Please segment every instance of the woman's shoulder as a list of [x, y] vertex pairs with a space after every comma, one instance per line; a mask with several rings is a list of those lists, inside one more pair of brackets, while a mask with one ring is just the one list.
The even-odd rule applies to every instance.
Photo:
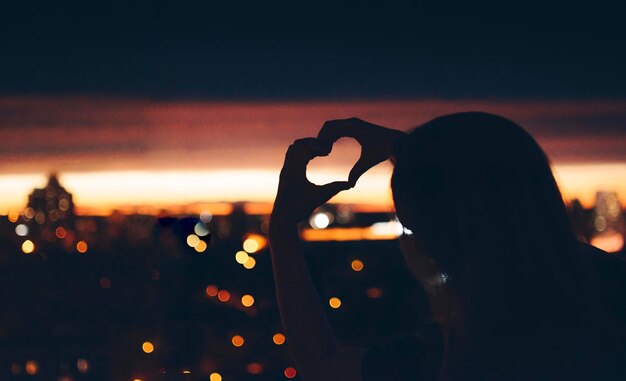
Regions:
[[438, 378], [443, 350], [441, 331], [436, 323], [429, 323], [422, 326], [417, 332], [396, 338], [369, 348], [364, 355], [362, 362], [362, 381], [387, 379], [394, 380], [434, 380]]

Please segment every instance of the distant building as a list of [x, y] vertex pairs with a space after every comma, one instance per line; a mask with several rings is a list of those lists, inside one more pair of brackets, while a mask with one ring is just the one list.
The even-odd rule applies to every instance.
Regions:
[[57, 175], [53, 173], [49, 177], [48, 184], [43, 188], [36, 188], [29, 196], [27, 208], [24, 213], [25, 217], [39, 225], [44, 225], [48, 227], [67, 226], [71, 224], [74, 219], [74, 206], [72, 194], [67, 191], [64, 187], [60, 185]]

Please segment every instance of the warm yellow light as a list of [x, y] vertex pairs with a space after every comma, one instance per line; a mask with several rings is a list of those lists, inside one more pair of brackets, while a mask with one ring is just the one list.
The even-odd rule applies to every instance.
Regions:
[[258, 250], [259, 246], [258, 244], [255, 240], [248, 238], [243, 243], [243, 248], [246, 252], [250, 253], [254, 253]]
[[133, 379], [133, 381], [142, 381], [142, 380], [138, 378], [134, 378], [136, 379]]
[[14, 222], [13, 223], [18, 221], [20, 214], [19, 212], [15, 211], [10, 211], [8, 215], [8, 218], [10, 222]]
[[245, 251], [238, 251], [235, 255], [235, 259], [237, 263], [242, 264], [243, 264], [248, 260], [249, 256]]
[[86, 242], [84, 241], [80, 241], [76, 244], [76, 248], [78, 252], [82, 254], [87, 252], [88, 248], [88, 246]]
[[22, 246], [22, 250], [24, 254], [30, 254], [35, 250], [35, 246], [34, 244], [31, 240], [27, 240], [23, 242]]
[[204, 252], [207, 248], [207, 243], [204, 241], [202, 240], [201, 239], [195, 247], [195, 250], [198, 252]]
[[620, 251], [624, 246], [624, 236], [619, 233], [608, 233], [610, 234], [597, 235], [591, 239], [590, 244], [601, 249], [610, 253], [614, 253]]
[[33, 360], [27, 360], [25, 366], [25, 370], [28, 375], [36, 375], [39, 371], [39, 366], [37, 362]]
[[254, 304], [255, 300], [254, 297], [248, 294], [247, 294], [243, 296], [242, 295], [241, 301], [242, 305], [243, 305], [246, 307], [250, 307]]
[[363, 262], [360, 260], [356, 259], [351, 262], [351, 267], [354, 271], [358, 272], [362, 270], [363, 270], [364, 266]]
[[153, 344], [151, 342], [147, 341], [142, 344], [142, 349], [145, 353], [149, 354], [153, 352], [155, 348]]
[[191, 374], [191, 371], [187, 369], [184, 370], [180, 373], [185, 374]]
[[194, 248], [199, 244], [200, 240], [200, 239], [197, 235], [193, 234], [189, 234], [191, 235], [188, 235], [186, 241], [188, 245], [189, 246]]
[[336, 297], [333, 297], [329, 299], [329, 306], [330, 304], [331, 308], [336, 309], [340, 308], [340, 307], [342, 303], [340, 299]]
[[243, 265], [246, 269], [250, 269], [254, 268], [256, 264], [256, 260], [252, 257], [249, 257]]
[[239, 335], [234, 335], [231, 340], [232, 344], [236, 347], [240, 347], [244, 345], [245, 341], [243, 337]]
[[216, 285], [210, 285], [206, 287], [205, 291], [206, 295], [210, 297], [215, 297], [218, 293], [219, 291]]
[[286, 339], [284, 335], [281, 333], [277, 333], [273, 335], [273, 341], [276, 345], [280, 345], [284, 344]]
[[263, 236], [259, 234], [248, 234], [246, 238], [243, 243], [243, 248], [246, 252], [251, 253], [255, 253], [263, 249], [267, 244], [267, 239]]
[[222, 377], [219, 373], [213, 372], [215, 373], [211, 373], [209, 378], [210, 380], [211, 381], [222, 381]]

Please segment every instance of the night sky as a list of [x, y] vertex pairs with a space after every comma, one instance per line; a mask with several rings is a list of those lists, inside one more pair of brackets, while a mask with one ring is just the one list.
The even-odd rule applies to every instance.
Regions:
[[626, 32], [618, 10], [595, 3], [579, 8], [569, 3], [560, 7], [533, 6], [525, 3], [458, 7], [448, 4], [440, 8], [385, 4], [380, 6], [362, 4], [353, 6], [319, 2], [297, 3], [282, 6], [231, 4], [197, 6], [180, 4], [157, 5], [147, 2], [121, 5], [84, 3], [70, 6], [28, 4], [22, 7], [6, 7], [1, 15], [0, 32], [4, 52], [0, 65], [0, 93], [7, 95], [24, 94], [84, 94], [138, 96], [156, 98], [247, 99], [426, 98], [614, 98], [626, 95], [626, 51], [622, 40]]

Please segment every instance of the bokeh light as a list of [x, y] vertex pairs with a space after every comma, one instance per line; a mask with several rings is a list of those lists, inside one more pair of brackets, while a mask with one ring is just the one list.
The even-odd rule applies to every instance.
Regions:
[[31, 240], [27, 240], [22, 243], [22, 250], [24, 254], [30, 254], [35, 250], [35, 246], [34, 244]]
[[56, 237], [60, 239], [65, 238], [67, 234], [66, 229], [62, 227], [58, 227], [57, 229], [56, 227], [55, 233]]
[[194, 248], [199, 244], [200, 240], [200, 239], [197, 235], [193, 234], [191, 234], [187, 236], [186, 241], [188, 246]]
[[263, 249], [267, 244], [267, 240], [264, 236], [257, 234], [248, 234], [245, 239], [242, 246], [244, 250], [248, 253], [252, 254], [257, 252]]
[[262, 373], [263, 369], [263, 368], [262, 364], [255, 362], [251, 363], [249, 363], [246, 368], [248, 372], [249, 373], [254, 375]]
[[362, 271], [364, 267], [364, 263], [360, 260], [356, 259], [351, 262], [351, 267], [354, 271], [358, 272]]
[[18, 224], [15, 228], [15, 233], [19, 236], [27, 236], [29, 232], [28, 226], [24, 224]]
[[215, 373], [211, 373], [209, 377], [210, 381], [222, 381], [222, 377], [220, 373], [214, 372]]
[[84, 373], [88, 372], [89, 368], [89, 363], [86, 359], [80, 358], [79, 358], [76, 365], [77, 369], [80, 373]]
[[292, 367], [289, 367], [284, 370], [284, 374], [286, 378], [291, 379], [295, 378], [297, 374], [297, 373], [296, 369]]
[[366, 290], [366, 294], [369, 298], [376, 299], [382, 297], [383, 293], [381, 289], [377, 287], [371, 287]]
[[231, 339], [232, 344], [236, 347], [240, 347], [244, 345], [245, 341], [243, 337], [240, 335], [234, 335]]
[[277, 333], [273, 335], [272, 339], [275, 345], [280, 345], [284, 344], [286, 339], [284, 335], [281, 333]]
[[204, 241], [202, 240], [201, 239], [195, 247], [195, 250], [200, 253], [205, 251], [207, 248], [207, 243]]
[[250, 307], [254, 304], [255, 300], [254, 297], [248, 294], [247, 294], [243, 296], [242, 295], [241, 301], [242, 305], [243, 305], [246, 307]]
[[8, 218], [10, 222], [14, 223], [18, 221], [20, 215], [19, 212], [15, 211], [10, 211], [8, 215]]
[[252, 257], [249, 257], [243, 265], [246, 269], [250, 269], [254, 268], [256, 264], [256, 260]]
[[248, 253], [244, 251], [239, 251], [235, 254], [235, 258], [236, 262], [243, 265], [248, 259], [249, 257]]
[[153, 352], [154, 352], [155, 349], [154, 344], [148, 341], [147, 341], [142, 344], [142, 348], [143, 352], [149, 354]]
[[331, 222], [331, 216], [327, 213], [321, 212], [317, 212], [311, 216], [309, 220], [309, 224], [315, 229], [323, 229], [329, 226]]
[[329, 300], [329, 305], [334, 309], [339, 309], [342, 304], [341, 300], [339, 298], [335, 297], [331, 297]]
[[80, 241], [76, 244], [76, 248], [79, 253], [83, 254], [87, 252], [88, 248], [88, 246], [86, 242], [84, 241]]
[[194, 232], [197, 236], [202, 237], [206, 236], [209, 234], [209, 230], [207, 225], [201, 222], [198, 222], [194, 227]]
[[218, 290], [217, 286], [213, 285], [208, 285], [205, 289], [205, 291], [206, 295], [210, 297], [214, 297], [218, 295], [219, 290]]
[[25, 364], [25, 370], [27, 374], [31, 376], [36, 375], [39, 371], [39, 365], [36, 361], [32, 360], [28, 360]]
[[230, 293], [226, 290], [220, 290], [217, 295], [218, 299], [223, 302], [225, 302], [229, 301], [231, 297]]

